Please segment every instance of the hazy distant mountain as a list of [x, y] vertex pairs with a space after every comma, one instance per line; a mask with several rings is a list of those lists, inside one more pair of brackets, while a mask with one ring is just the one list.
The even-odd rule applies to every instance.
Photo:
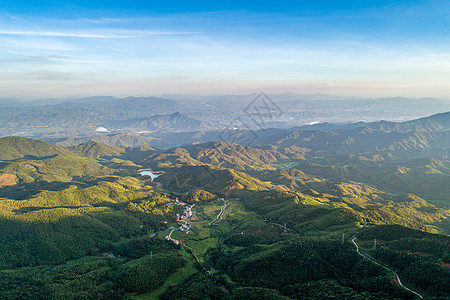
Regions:
[[445, 155], [450, 147], [450, 112], [448, 112], [406, 122], [389, 122], [383, 121], [368, 123], [361, 122], [352, 124], [337, 125], [327, 124], [307, 126], [279, 132], [273, 135], [263, 136], [257, 138], [254, 143], [261, 145], [269, 144], [284, 147], [296, 146], [327, 153], [341, 153], [381, 155], [386, 157], [399, 158], [408, 158], [435, 155]]
[[108, 100], [103, 98], [98, 102], [90, 102], [84, 103], [73, 102], [54, 105], [50, 105], [19, 107], [5, 107], [0, 110], [0, 135], [20, 135], [29, 137], [40, 136], [45, 134], [78, 136], [83, 135], [85, 136], [94, 134], [97, 128], [116, 121], [145, 118], [160, 114], [167, 114], [182, 110], [182, 107], [172, 100], [151, 97], [147, 98], [140, 98], [130, 97], [121, 99], [115, 98]]
[[450, 130], [450, 112], [446, 112], [444, 113], [440, 113], [425, 117], [403, 122], [381, 121], [366, 123], [368, 122], [345, 123], [341, 124], [329, 123], [328, 122], [308, 125], [298, 127], [298, 129], [305, 130], [313, 130], [330, 131], [340, 129], [344, 129], [348, 130], [360, 127], [365, 127], [377, 130], [400, 132], [405, 132], [419, 130], [444, 131]]
[[[259, 93], [252, 93], [248, 94], [241, 95], [235, 94], [226, 94], [204, 95], [194, 95], [172, 94], [162, 94], [161, 97], [171, 99], [182, 101], [188, 100], [199, 101], [217, 102], [222, 101], [251, 101], [258, 97]], [[302, 100], [300, 99], [309, 100], [330, 100], [343, 99], [343, 97], [339, 96], [316, 93], [318, 94], [301, 94], [289, 92], [279, 94], [266, 94], [273, 100], [279, 101]]]
[[133, 120], [119, 126], [131, 128], [135, 131], [149, 131], [140, 135], [127, 134], [123, 133], [95, 135], [87, 137], [63, 138], [45, 138], [43, 140], [65, 146], [72, 146], [92, 141], [115, 146], [137, 147], [144, 146], [163, 148], [213, 141], [222, 141], [228, 143], [238, 143], [249, 146], [264, 145], [273, 145], [285, 147], [297, 146], [306, 148], [316, 151], [327, 151], [345, 153], [357, 153], [374, 152], [381, 154], [406, 152], [416, 155], [422, 155], [424, 150], [437, 151], [442, 154], [449, 145], [450, 137], [449, 121], [450, 113], [439, 114], [428, 117], [405, 122], [391, 122], [381, 121], [369, 123], [361, 122], [345, 124], [339, 124], [323, 123], [286, 129], [277, 129], [273, 128], [256, 130], [226, 130], [222, 128], [215, 129], [208, 123], [176, 113], [169, 115], [157, 116], [142, 120]]
[[122, 120], [142, 118], [159, 114], [165, 114], [178, 111], [183, 108], [178, 103], [172, 100], [153, 97], [134, 97], [120, 98], [98, 97], [81, 99], [81, 101], [66, 103], [57, 105], [56, 110], [63, 110], [77, 108], [83, 108], [98, 119], [109, 120]]
[[27, 104], [25, 103], [27, 102], [12, 98], [0, 98], [0, 107], [17, 106], [22, 106]]
[[[450, 110], [450, 101], [437, 99], [416, 99], [400, 98], [378, 99], [347, 99], [318, 94], [314, 95], [302, 95], [288, 93], [277, 95], [269, 95], [268, 103], [253, 102], [258, 94], [238, 95], [223, 95], [203, 96], [192, 99], [184, 99], [180, 96], [175, 100], [153, 97], [136, 97], [118, 98], [106, 96], [66, 100], [50, 99], [22, 102], [14, 106], [15, 99], [4, 99], [0, 113], [0, 136], [15, 135], [36, 138], [47, 136], [56, 137], [84, 137], [96, 135], [96, 128], [104, 127], [116, 133], [133, 133], [137, 131], [168, 132], [207, 131], [224, 127], [237, 120], [244, 120], [246, 126], [254, 130], [260, 129], [254, 121], [249, 119], [245, 112], [251, 111], [257, 108], [264, 119], [264, 128], [281, 128], [285, 129], [312, 123], [318, 123], [315, 129], [332, 130], [335, 124], [326, 129], [323, 123], [346, 123], [358, 121], [370, 122], [380, 120], [388, 120], [382, 127], [389, 128], [396, 125], [387, 122], [410, 120]], [[274, 116], [268, 116], [264, 108], [266, 104], [270, 106], [276, 106], [283, 112]], [[346, 128], [355, 128], [361, 124], [351, 124]], [[180, 111], [183, 115], [171, 115]], [[416, 126], [410, 125], [412, 131]]]
[[168, 115], [159, 115], [150, 117], [145, 119], [137, 120], [132, 120], [125, 122], [122, 126], [129, 129], [133, 129], [137, 131], [150, 131], [177, 132], [200, 131], [207, 131], [215, 129], [213, 125], [208, 122], [202, 121], [192, 118], [186, 116], [178, 112]]
[[388, 122], [384, 121], [376, 122], [366, 125], [368, 127], [379, 130], [390, 131], [404, 132], [421, 130], [440, 131], [445, 131], [450, 130], [450, 111], [445, 113], [441, 113], [426, 117], [401, 123], [397, 122]]

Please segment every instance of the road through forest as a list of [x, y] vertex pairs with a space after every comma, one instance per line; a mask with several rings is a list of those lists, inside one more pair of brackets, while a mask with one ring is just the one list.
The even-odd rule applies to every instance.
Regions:
[[355, 241], [356, 237], [355, 236], [352, 240], [353, 244], [356, 246], [356, 250], [359, 255], [369, 260], [378, 265], [391, 272], [395, 275], [400, 286], [406, 290], [413, 293], [422, 299], [424, 298], [421, 295], [414, 291], [404, 286], [401, 281], [397, 273], [391, 269], [387, 267], [380, 264], [373, 259], [363, 254], [359, 251], [359, 247]]

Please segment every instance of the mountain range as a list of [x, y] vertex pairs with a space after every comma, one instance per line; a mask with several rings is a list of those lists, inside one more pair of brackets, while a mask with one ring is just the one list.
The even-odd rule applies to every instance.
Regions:
[[[104, 127], [114, 134], [141, 131], [154, 132], [150, 136], [157, 130], [164, 128], [174, 132], [199, 131], [208, 131], [215, 128], [224, 128], [233, 122], [238, 118], [253, 130], [261, 129], [244, 112], [260, 105], [257, 93], [248, 95], [222, 95], [198, 97], [172, 95], [176, 100], [154, 97], [138, 97], [116, 98], [106, 96], [64, 100], [53, 99], [30, 101], [26, 102], [12, 99], [0, 100], [0, 136], [16, 135], [34, 138], [60, 138], [64, 137], [81, 138], [98, 134], [97, 128]], [[264, 129], [273, 127], [286, 129], [319, 122], [348, 123], [357, 120], [368, 122], [383, 119], [390, 121], [404, 121], [450, 110], [450, 101], [437, 99], [416, 99], [400, 98], [372, 99], [350, 99], [321, 95], [300, 95], [289, 93], [280, 95], [268, 95], [267, 104], [277, 107], [279, 114], [265, 120]], [[182, 114], [178, 122], [172, 122], [177, 112]], [[181, 120], [186, 117], [193, 120]]]

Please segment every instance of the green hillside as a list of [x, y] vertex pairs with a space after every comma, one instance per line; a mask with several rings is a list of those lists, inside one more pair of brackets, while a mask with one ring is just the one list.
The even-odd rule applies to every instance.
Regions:
[[0, 172], [4, 174], [11, 174], [16, 176], [18, 180], [18, 183], [30, 183], [39, 181], [50, 182], [69, 182], [79, 177], [92, 177], [108, 175], [113, 173], [114, 171], [96, 161], [97, 160], [66, 154], [60, 154], [47, 158], [32, 160], [28, 160], [17, 162], [13, 162], [6, 164]]
[[31, 158], [38, 157], [51, 156], [57, 154], [69, 153], [68, 149], [48, 143], [37, 140], [33, 140], [25, 138], [19, 137], [5, 137], [0, 139], [0, 160], [14, 160], [24, 158]]
[[395, 194], [400, 193], [411, 193], [423, 198], [436, 205], [445, 208], [450, 208], [448, 200], [450, 196], [450, 190], [446, 188], [450, 179], [449, 168], [450, 164], [449, 160], [425, 159], [419, 160], [410, 160], [399, 163], [383, 163], [369, 162], [365, 161], [361, 162], [354, 160], [336, 164], [336, 160], [330, 163], [326, 162], [313, 162], [301, 161], [295, 168], [301, 170], [314, 177], [325, 178], [335, 181], [345, 181], [349, 180], [368, 184]]
[[262, 181], [247, 174], [229, 169], [205, 166], [188, 166], [190, 165], [177, 168], [173, 168], [168, 171], [158, 179], [168, 191], [177, 192], [189, 192], [198, 189], [202, 189], [213, 193], [217, 193], [223, 195], [228, 194], [234, 190], [240, 190], [244, 189], [257, 191], [258, 190], [266, 190], [272, 188], [276, 188], [272, 184]]
[[107, 157], [118, 157], [125, 153], [125, 147], [116, 146], [112, 146], [98, 143], [93, 141], [89, 141], [89, 142], [68, 148], [73, 152], [86, 157], [100, 158]]

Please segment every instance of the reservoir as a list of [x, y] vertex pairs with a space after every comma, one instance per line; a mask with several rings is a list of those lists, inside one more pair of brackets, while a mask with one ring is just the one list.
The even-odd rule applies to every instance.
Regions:
[[151, 181], [153, 181], [153, 180], [163, 174], [154, 174], [152, 171], [146, 170], [145, 171], [141, 171], [140, 174], [142, 176], [149, 176], [151, 177]]

